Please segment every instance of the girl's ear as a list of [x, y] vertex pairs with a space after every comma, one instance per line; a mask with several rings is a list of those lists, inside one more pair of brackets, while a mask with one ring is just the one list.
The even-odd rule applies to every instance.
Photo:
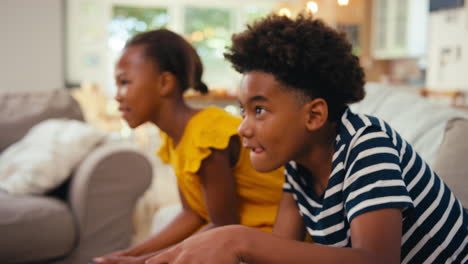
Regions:
[[322, 98], [316, 98], [309, 102], [304, 105], [304, 109], [306, 112], [306, 118], [305, 123], [307, 130], [311, 131], [315, 131], [323, 127], [326, 122], [328, 119], [328, 105], [326, 101]]
[[161, 72], [159, 75], [158, 81], [159, 91], [160, 96], [164, 97], [170, 95], [174, 92], [175, 92], [177, 88], [175, 76], [170, 72]]

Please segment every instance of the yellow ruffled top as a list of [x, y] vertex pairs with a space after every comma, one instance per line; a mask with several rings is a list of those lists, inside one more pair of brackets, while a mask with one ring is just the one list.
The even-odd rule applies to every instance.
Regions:
[[[230, 114], [221, 109], [214, 107], [209, 107], [195, 114], [188, 123], [178, 145], [174, 147], [172, 140], [166, 133], [161, 132], [162, 145], [158, 153], [162, 161], [173, 166], [177, 178], [178, 186], [192, 209], [208, 222], [210, 221], [202, 191], [202, 186], [197, 174], [203, 160], [211, 154], [210, 148], [219, 149], [225, 149], [228, 145], [231, 137], [237, 134], [237, 129], [240, 123], [241, 119]], [[240, 224], [260, 229], [266, 231], [271, 231], [274, 223], [282, 192], [282, 186], [284, 179], [284, 169], [281, 168], [269, 173], [259, 173], [252, 166], [249, 155], [249, 149], [241, 148], [238, 161], [233, 169], [236, 180], [239, 202]]]

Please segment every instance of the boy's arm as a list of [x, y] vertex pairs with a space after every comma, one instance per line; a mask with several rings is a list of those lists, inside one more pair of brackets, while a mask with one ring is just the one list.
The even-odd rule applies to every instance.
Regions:
[[281, 238], [275, 235], [243, 226], [231, 226], [215, 229], [191, 238], [160, 255], [150, 259], [145, 263], [152, 264], [161, 264], [165, 263], [178, 264], [204, 263], [209, 264], [227, 263], [237, 264], [240, 260], [252, 264], [313, 263], [400, 263], [400, 249], [402, 218], [400, 210], [396, 209], [383, 209], [362, 214], [353, 219], [351, 226], [351, 234], [353, 242], [353, 248], [339, 248], [307, 243]]
[[[239, 243], [240, 247], [238, 253], [244, 261], [250, 264], [257, 263], [255, 264], [267, 263], [271, 264], [278, 263], [309, 263], [313, 262], [318, 263], [400, 263], [400, 255], [402, 220], [400, 209], [396, 208], [394, 209], [385, 209], [374, 211], [357, 216], [351, 223], [352, 248], [339, 248], [328, 246], [324, 246], [293, 241], [287, 241], [275, 238], [270, 238], [261, 234], [249, 235], [252, 239], [248, 240], [244, 243]], [[275, 254], [268, 254], [268, 252], [275, 252]]]

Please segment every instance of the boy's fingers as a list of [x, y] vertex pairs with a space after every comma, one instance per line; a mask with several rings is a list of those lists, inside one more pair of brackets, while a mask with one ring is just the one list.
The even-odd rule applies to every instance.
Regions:
[[96, 257], [98, 258], [93, 258], [91, 263], [95, 263], [104, 264], [105, 262], [105, 258], [103, 257]]
[[172, 259], [171, 256], [170, 252], [164, 252], [164, 253], [157, 255], [145, 261], [145, 264], [170, 264]]
[[98, 258], [95, 260], [97, 263], [104, 264], [117, 264], [119, 260], [119, 258], [117, 257], [110, 256], [105, 258], [100, 257], [102, 258]]

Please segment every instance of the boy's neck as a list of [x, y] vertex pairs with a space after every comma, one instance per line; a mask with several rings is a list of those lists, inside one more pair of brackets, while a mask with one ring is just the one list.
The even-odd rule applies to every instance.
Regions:
[[337, 125], [336, 122], [327, 122], [327, 124], [313, 135], [314, 138], [310, 150], [303, 159], [296, 161], [310, 172], [312, 178], [310, 182], [313, 183], [313, 188], [316, 194], [319, 196], [326, 190], [328, 184], [328, 180], [331, 173], [333, 156], [334, 152], [336, 135], [336, 129]]

